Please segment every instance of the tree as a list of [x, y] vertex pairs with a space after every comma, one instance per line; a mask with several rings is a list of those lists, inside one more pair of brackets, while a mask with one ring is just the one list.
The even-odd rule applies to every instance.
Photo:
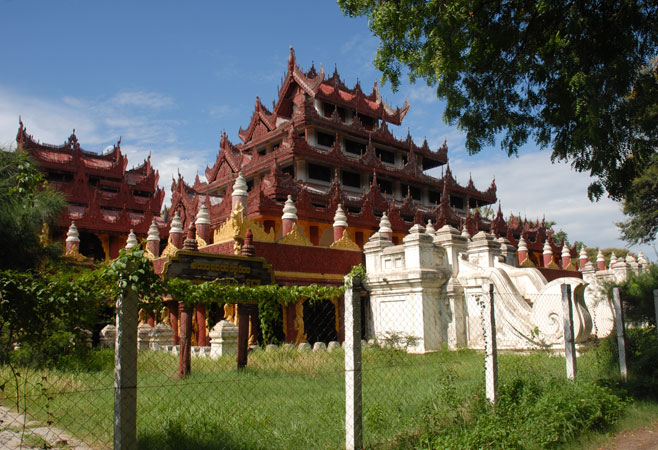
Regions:
[[64, 197], [48, 187], [41, 174], [24, 151], [10, 152], [0, 149], [0, 231], [0, 269], [16, 269], [23, 270], [37, 268], [46, 257], [55, 254], [57, 249], [43, 242], [41, 238], [44, 225], [51, 225], [66, 204]]
[[599, 199], [606, 192], [615, 200], [623, 199], [658, 147], [657, 107], [658, 103], [658, 78], [656, 72], [658, 41], [658, 3], [639, 0], [564, 1], [524, 0], [477, 2], [463, 0], [441, 1], [409, 0], [338, 0], [343, 12], [350, 16], [368, 16], [370, 29], [381, 39], [374, 64], [395, 89], [399, 86], [403, 68], [407, 69], [410, 80], [422, 79], [436, 88], [437, 96], [447, 101], [443, 120], [466, 131], [466, 147], [472, 155], [499, 139], [502, 148], [511, 156], [530, 139], [542, 148], [552, 147], [552, 160], [567, 161], [579, 172], [589, 172], [595, 179], [588, 189], [590, 199]]
[[623, 212], [630, 217], [628, 220], [617, 224], [622, 233], [622, 239], [632, 244], [645, 243], [655, 240], [658, 230], [658, 155], [653, 155], [649, 164], [643, 172], [634, 180], [626, 198], [623, 203], [624, 207]]

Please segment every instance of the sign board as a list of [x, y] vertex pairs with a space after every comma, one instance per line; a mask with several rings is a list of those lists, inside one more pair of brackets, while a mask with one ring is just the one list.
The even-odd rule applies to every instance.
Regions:
[[209, 253], [194, 251], [180, 250], [166, 262], [162, 272], [163, 276], [169, 278], [179, 278], [201, 282], [219, 279], [231, 284], [237, 284], [247, 286], [265, 285], [275, 283], [273, 268], [264, 258]]

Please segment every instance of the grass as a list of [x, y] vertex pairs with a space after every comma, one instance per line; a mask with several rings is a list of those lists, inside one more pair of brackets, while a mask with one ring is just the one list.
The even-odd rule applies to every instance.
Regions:
[[[217, 360], [193, 358], [191, 375], [183, 381], [177, 378], [178, 360], [176, 356], [158, 352], [139, 352], [138, 429], [139, 449], [253, 449], [344, 448], [344, 355], [343, 351], [304, 354], [283, 350], [268, 352], [258, 350], [250, 353], [247, 369], [238, 373], [234, 357], [224, 357]], [[396, 448], [406, 443], [415, 448], [420, 436], [444, 417], [469, 414], [468, 409], [455, 399], [477, 397], [483, 388], [484, 368], [482, 355], [474, 351], [440, 352], [424, 355], [413, 355], [391, 349], [369, 348], [363, 351], [363, 404], [364, 444], [369, 448]], [[92, 360], [106, 362], [94, 365], [96, 370], [77, 368], [22, 371], [20, 379], [24, 382], [28, 419], [48, 422], [99, 448], [111, 448], [113, 427], [113, 375], [111, 350], [97, 350]], [[564, 373], [564, 359], [544, 353], [527, 355], [500, 354], [499, 359], [500, 384], [509, 383], [522, 374], [535, 373], [540, 377], [561, 377]], [[598, 379], [610, 369], [594, 351], [578, 359], [579, 379]], [[0, 375], [5, 388], [0, 394], [0, 403], [15, 407], [16, 399], [8, 367], [1, 367]]]

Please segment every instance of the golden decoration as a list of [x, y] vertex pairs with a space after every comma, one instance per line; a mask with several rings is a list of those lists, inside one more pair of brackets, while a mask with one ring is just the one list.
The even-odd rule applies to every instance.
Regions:
[[167, 245], [163, 251], [161, 255], [161, 257], [171, 257], [175, 256], [175, 255], [179, 249], [177, 248], [172, 244], [171, 237], [169, 237]]
[[139, 324], [146, 324], [147, 322], [147, 311], [143, 308], [141, 308], [138, 312], [138, 316]]
[[224, 303], [224, 319], [233, 323], [237, 326], [237, 317], [235, 305], [226, 303], [225, 305]]
[[90, 263], [90, 259], [86, 257], [80, 253], [79, 252], [77, 247], [73, 247], [71, 251], [70, 251], [64, 256], [73, 260], [73, 262], [78, 263]]
[[197, 244], [199, 249], [200, 248], [204, 247], [208, 246], [208, 245], [204, 239], [197, 235], [196, 238]]
[[170, 313], [169, 308], [165, 306], [165, 307], [162, 308], [160, 317], [161, 323], [171, 326], [170, 317]]
[[298, 345], [301, 343], [306, 342], [307, 338], [307, 334], [304, 331], [303, 303], [306, 300], [304, 299], [298, 301], [295, 306], [296, 315], [294, 321], [294, 328], [297, 332], [297, 335], [295, 344]]
[[50, 229], [47, 223], [44, 222], [41, 231], [39, 235], [39, 241], [41, 245], [45, 247], [45, 246], [49, 245], [51, 240], [50, 233]]
[[151, 261], [155, 259], [155, 255], [147, 248], [145, 251], [144, 255], [147, 259], [151, 260]]
[[572, 271], [577, 271], [577, 270], [572, 261], [570, 261], [566, 268], [563, 270]]
[[310, 240], [307, 239], [302, 229], [298, 225], [297, 223], [294, 223], [292, 228], [290, 232], [283, 237], [277, 242], [280, 244], [292, 245], [303, 246], [313, 246]]
[[335, 249], [346, 250], [357, 251], [361, 251], [360, 247], [356, 243], [350, 239], [347, 229], [345, 229], [341, 238], [330, 245], [330, 248]]
[[535, 267], [534, 263], [529, 259], [531, 258], [526, 257], [522, 263], [521, 262], [520, 267]]
[[547, 267], [549, 269], [558, 269], [559, 271], [560, 267], [554, 262], [556, 261], [552, 260], [551, 261]]
[[265, 242], [275, 242], [275, 236], [273, 228], [269, 233], [265, 231], [262, 225], [249, 219], [244, 217], [244, 209], [242, 204], [238, 203], [231, 213], [228, 219], [218, 228], [214, 230], [214, 243], [222, 243], [229, 242], [241, 238], [243, 239], [247, 229], [251, 229], [254, 241]]

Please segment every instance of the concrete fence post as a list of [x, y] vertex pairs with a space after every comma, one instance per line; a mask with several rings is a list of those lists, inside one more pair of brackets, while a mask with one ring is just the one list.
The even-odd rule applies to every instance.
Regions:
[[361, 280], [356, 278], [351, 282], [346, 279], [346, 288], [344, 296], [345, 370], [346, 414], [345, 418], [346, 434], [346, 450], [362, 449], [362, 364], [361, 333], [361, 301], [359, 288]]
[[137, 295], [132, 289], [128, 289], [118, 297], [116, 305], [117, 310], [116, 321], [115, 354], [114, 387], [114, 450], [125, 450], [137, 448], [137, 428], [136, 424], [137, 394], [137, 335], [138, 313], [138, 300]]
[[568, 380], [575, 380], [577, 368], [576, 365], [576, 353], [573, 326], [573, 312], [571, 300], [571, 285], [567, 284], [561, 284], [562, 300], [563, 324], [566, 364], [566, 372]]
[[653, 290], [654, 304], [655, 308], [656, 320], [656, 329], [658, 333], [658, 289], [654, 289], [656, 290]]
[[481, 312], [482, 316], [484, 329], [485, 361], [485, 374], [486, 396], [487, 400], [493, 405], [495, 404], [497, 395], [498, 376], [497, 367], [497, 353], [496, 330], [495, 318], [494, 295], [494, 283], [483, 283], [482, 289], [483, 293], [483, 299]]
[[615, 287], [613, 290], [613, 301], [615, 312], [615, 321], [617, 334], [618, 352], [620, 371], [621, 376], [624, 381], [628, 381], [628, 373], [626, 357], [626, 349], [625, 328], [624, 323], [623, 310], [619, 288]]

